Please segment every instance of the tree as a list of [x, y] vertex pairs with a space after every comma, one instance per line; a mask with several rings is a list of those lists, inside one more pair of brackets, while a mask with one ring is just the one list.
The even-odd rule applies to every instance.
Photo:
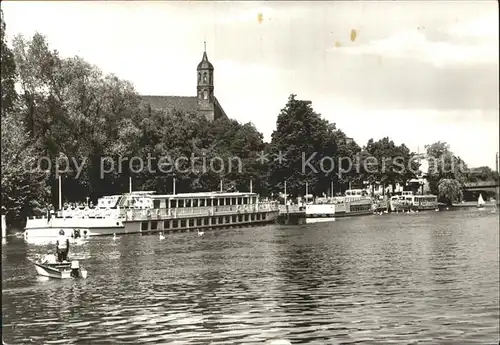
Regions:
[[455, 179], [444, 178], [439, 181], [438, 188], [439, 198], [450, 206], [454, 203], [461, 201], [463, 196], [461, 186], [459, 182]]
[[0, 50], [1, 82], [1, 106], [2, 108], [1, 113], [2, 117], [8, 112], [12, 110], [17, 99], [17, 94], [15, 89], [16, 73], [16, 68], [13, 54], [10, 48], [8, 47], [5, 35], [6, 23], [5, 25], [3, 12], [0, 8], [0, 37], [1, 43]]
[[486, 166], [481, 166], [481, 167], [470, 169], [470, 170], [467, 174], [466, 179], [467, 177], [467, 182], [490, 181], [498, 181], [498, 176], [497, 172], [493, 171], [490, 167]]
[[313, 110], [310, 101], [297, 100], [293, 94], [289, 97], [288, 102], [279, 115], [277, 121], [277, 128], [272, 134], [270, 149], [272, 154], [269, 171], [269, 179], [270, 187], [273, 192], [283, 192], [285, 180], [287, 184], [287, 192], [294, 196], [303, 194], [305, 184], [307, 180], [311, 191], [318, 195], [327, 191], [330, 186], [330, 182], [336, 180], [335, 167], [335, 156], [337, 149], [334, 135], [335, 125], [329, 123]]
[[466, 173], [467, 167], [465, 163], [461, 158], [454, 155], [447, 143], [443, 142], [437, 142], [426, 146], [427, 155], [427, 159], [429, 162], [428, 175], [428, 179], [431, 192], [435, 194], [439, 193], [438, 185], [441, 179], [455, 179], [461, 187], [466, 182]]
[[28, 135], [23, 130], [23, 125], [15, 114], [9, 114], [1, 117], [1, 180], [2, 196], [1, 200], [2, 206], [6, 208], [7, 212], [7, 220], [9, 223], [15, 220], [24, 219], [29, 216], [39, 215], [47, 204], [49, 193], [46, 184], [48, 173], [41, 168], [38, 164], [36, 149], [34, 145], [30, 144]]
[[340, 129], [335, 129], [333, 135], [337, 147], [336, 158], [337, 168], [336, 166], [337, 180], [337, 186], [343, 186], [347, 189], [349, 183], [362, 184], [363, 181], [360, 173], [361, 169], [360, 158], [361, 148], [355, 141], [350, 138]]
[[412, 159], [413, 155], [407, 147], [403, 144], [398, 146], [391, 140], [387, 136], [377, 141], [370, 139], [365, 147], [365, 151], [369, 154], [365, 158], [365, 165], [368, 165], [368, 158], [374, 163], [365, 169], [365, 179], [372, 182], [377, 182], [383, 185], [385, 190], [385, 185], [391, 185], [394, 191], [396, 184], [404, 185], [409, 179], [414, 178], [419, 166], [417, 161]]

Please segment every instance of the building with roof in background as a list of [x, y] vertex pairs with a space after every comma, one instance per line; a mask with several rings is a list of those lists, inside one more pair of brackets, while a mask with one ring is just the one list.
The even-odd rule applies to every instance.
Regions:
[[189, 114], [196, 114], [205, 116], [207, 120], [212, 121], [222, 117], [227, 117], [226, 113], [217, 99], [214, 94], [214, 68], [208, 59], [205, 46], [205, 50], [201, 61], [197, 67], [197, 96], [163, 96], [141, 95], [142, 103], [149, 111], [153, 110], [165, 111], [170, 112], [176, 110]]

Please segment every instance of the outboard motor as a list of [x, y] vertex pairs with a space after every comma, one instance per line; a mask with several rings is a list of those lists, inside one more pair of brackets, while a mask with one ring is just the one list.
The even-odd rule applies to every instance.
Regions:
[[79, 269], [80, 271], [79, 261], [75, 260], [71, 262], [71, 277], [76, 278], [80, 277], [79, 276]]

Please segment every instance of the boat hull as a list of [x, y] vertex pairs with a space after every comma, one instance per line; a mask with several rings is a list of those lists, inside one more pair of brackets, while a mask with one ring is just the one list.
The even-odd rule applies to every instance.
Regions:
[[75, 261], [71, 262], [54, 264], [43, 264], [32, 260], [28, 260], [34, 264], [38, 275], [50, 278], [58, 279], [87, 278], [87, 271], [84, 269], [79, 267], [79, 263], [76, 264], [77, 268], [72, 268], [72, 265], [75, 265]]
[[126, 221], [124, 233], [129, 234], [137, 233], [148, 234], [159, 232], [172, 232], [180, 231], [221, 229], [240, 227], [249, 227], [263, 225], [275, 222], [278, 217], [279, 213], [277, 210], [268, 212], [260, 212], [258, 218], [256, 213], [239, 214], [233, 213], [229, 213], [226, 215], [207, 216], [195, 215], [187, 215], [174, 218], [153, 217], [147, 220], [136, 220]]
[[361, 200], [356, 200], [348, 202], [333, 204], [316, 204], [306, 205], [305, 215], [306, 217], [306, 223], [311, 221], [308, 219], [326, 219], [323, 221], [328, 221], [329, 219], [333, 219], [343, 217], [347, 217], [369, 215], [373, 215], [373, 206], [371, 200], [367, 199], [363, 199]]
[[29, 242], [33, 240], [36, 241], [39, 239], [52, 239], [58, 236], [60, 230], [64, 230], [66, 236], [70, 237], [78, 231], [83, 239], [84, 238], [95, 236], [113, 235], [114, 233], [119, 234], [124, 233], [124, 227], [122, 219], [109, 219], [89, 218], [85, 219], [69, 218], [53, 218], [49, 220], [46, 218], [32, 218], [27, 220], [27, 221], [24, 233], [24, 239]]
[[306, 224], [322, 223], [325, 222], [333, 222], [337, 219], [333, 217], [328, 217], [330, 218], [306, 218]]

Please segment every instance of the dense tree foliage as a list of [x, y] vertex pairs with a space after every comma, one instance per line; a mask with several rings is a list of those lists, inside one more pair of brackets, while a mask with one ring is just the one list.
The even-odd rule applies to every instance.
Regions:
[[461, 158], [454, 155], [447, 143], [443, 142], [437, 142], [426, 146], [427, 158], [429, 165], [427, 177], [430, 189], [433, 194], [439, 194], [439, 184], [442, 179], [456, 180], [460, 187], [466, 182], [467, 176], [467, 167]]
[[334, 133], [335, 125], [329, 123], [313, 110], [310, 101], [297, 100], [293, 94], [291, 94], [285, 107], [278, 116], [276, 129], [273, 133], [269, 149], [270, 156], [269, 169], [269, 180], [271, 191], [276, 192], [283, 192], [285, 180], [287, 184], [287, 194], [293, 196], [304, 195], [305, 182], [309, 183], [310, 192], [320, 195], [328, 191], [331, 182], [338, 178], [335, 173], [335, 158], [337, 151]]
[[14, 58], [12, 51], [7, 44], [5, 33], [6, 26], [4, 19], [3, 11], [0, 8], [0, 39], [1, 43], [0, 50], [1, 82], [1, 97], [2, 115], [12, 109], [17, 98], [17, 94], [15, 90], [15, 86], [16, 74]]
[[449, 178], [443, 178], [439, 180], [438, 189], [438, 195], [440, 199], [450, 206], [454, 203], [461, 201], [463, 196], [460, 182], [458, 180]]
[[471, 182], [492, 181], [497, 181], [498, 183], [499, 178], [499, 174], [491, 169], [490, 167], [486, 166], [481, 166], [483, 167], [474, 168], [469, 170], [467, 174], [467, 182]]
[[36, 140], [32, 140], [25, 131], [22, 114], [16, 106], [18, 96], [15, 89], [15, 83], [17, 75], [13, 53], [7, 44], [5, 34], [5, 24], [2, 11], [1, 13], [1, 92], [2, 96], [1, 105], [1, 183], [2, 193], [1, 204], [7, 211], [6, 215], [9, 222], [13, 220], [26, 217], [38, 212], [45, 206], [49, 195], [46, 185], [47, 173], [38, 167], [36, 158], [39, 154]]
[[387, 136], [377, 141], [370, 139], [364, 149], [366, 153], [363, 161], [364, 171], [363, 175], [370, 184], [376, 182], [380, 184], [384, 187], [390, 185], [395, 188], [397, 184], [405, 186], [409, 179], [416, 178], [420, 164], [417, 159], [414, 158], [415, 154], [411, 152], [404, 144], [398, 146], [391, 140]]

